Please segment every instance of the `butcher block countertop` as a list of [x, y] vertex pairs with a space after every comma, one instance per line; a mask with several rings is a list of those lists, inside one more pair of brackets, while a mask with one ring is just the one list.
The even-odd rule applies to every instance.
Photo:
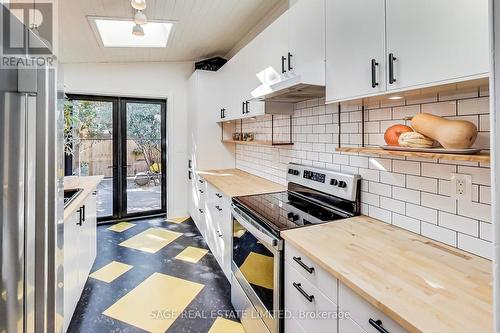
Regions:
[[[283, 238], [367, 301], [390, 317], [410, 332], [440, 333], [470, 332], [485, 333], [493, 331], [492, 262], [365, 216], [351, 218], [329, 223], [286, 231], [282, 233]], [[338, 303], [342, 308], [342, 299]]]
[[70, 189], [83, 189], [83, 192], [78, 195], [64, 210], [64, 221], [70, 218], [82, 205], [91, 193], [95, 190], [99, 183], [103, 180], [104, 176], [87, 176], [83, 177], [78, 177], [78, 185], [74, 186], [68, 186], [66, 181], [64, 187], [65, 190]]
[[220, 170], [199, 171], [198, 175], [228, 196], [231, 197], [269, 193], [285, 191], [287, 187], [276, 183], [238, 169], [224, 169]]

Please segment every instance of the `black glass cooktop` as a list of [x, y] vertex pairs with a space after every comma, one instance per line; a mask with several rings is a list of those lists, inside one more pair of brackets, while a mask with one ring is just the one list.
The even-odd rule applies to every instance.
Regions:
[[233, 203], [239, 208], [272, 231], [276, 233], [288, 229], [327, 222], [345, 218], [355, 215], [355, 206], [340, 199], [336, 199], [328, 196], [330, 201], [325, 202], [322, 193], [304, 192], [305, 188], [293, 188], [297, 191], [288, 191], [276, 193], [239, 197], [233, 198]]

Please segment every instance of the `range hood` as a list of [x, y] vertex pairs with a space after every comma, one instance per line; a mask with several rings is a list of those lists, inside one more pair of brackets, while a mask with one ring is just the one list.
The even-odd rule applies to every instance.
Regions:
[[290, 75], [286, 76], [281, 76], [267, 84], [265, 80], [260, 80], [265, 82], [252, 91], [253, 100], [260, 101], [283, 103], [288, 103], [292, 104], [316, 98], [320, 98], [325, 96], [325, 86], [307, 84], [303, 83], [300, 75]]

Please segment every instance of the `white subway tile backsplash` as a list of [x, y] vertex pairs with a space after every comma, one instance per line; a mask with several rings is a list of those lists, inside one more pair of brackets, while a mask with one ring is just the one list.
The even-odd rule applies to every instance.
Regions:
[[439, 225], [446, 228], [456, 230], [456, 231], [478, 237], [479, 229], [479, 222], [476, 220], [444, 212], [439, 212]]
[[406, 216], [395, 213], [393, 213], [392, 216], [392, 224], [397, 226], [415, 233], [420, 233], [420, 221]]
[[414, 218], [434, 224], [438, 224], [438, 211], [434, 209], [429, 208], [414, 204], [408, 203], [406, 205], [406, 215]]
[[393, 171], [399, 173], [405, 174], [420, 175], [420, 164], [419, 162], [407, 161], [394, 160], [393, 163]]
[[[372, 217], [425, 236], [480, 255], [488, 251], [492, 237], [491, 216], [491, 184], [489, 164], [457, 161], [435, 160], [397, 156], [381, 156], [362, 154], [350, 154], [335, 152], [338, 145], [338, 104], [323, 105], [323, 100], [296, 103], [293, 118], [293, 132], [294, 146], [285, 148], [236, 145], [236, 164], [238, 168], [282, 184], [286, 184], [286, 162], [292, 162], [323, 167], [332, 170], [350, 173], [358, 173], [362, 176], [361, 187], [361, 212]], [[440, 94], [428, 93], [406, 97], [406, 105], [404, 100], [382, 105], [376, 100], [368, 99], [365, 105], [365, 145], [385, 145], [383, 136], [386, 127], [396, 123], [408, 123], [402, 119], [424, 111], [455, 119], [465, 119], [477, 124], [480, 131], [476, 146], [489, 148], [489, 114], [488, 97], [478, 98], [479, 89], [464, 88]], [[346, 146], [360, 146], [362, 141], [361, 132], [361, 109], [360, 102], [343, 103], [341, 115], [341, 143]], [[472, 203], [459, 201], [450, 197], [450, 175], [455, 172], [472, 175], [473, 183]], [[271, 116], [263, 116], [253, 120], [249, 119], [243, 120], [243, 130], [256, 133], [256, 140], [270, 140], [271, 128]], [[288, 130], [288, 118], [275, 116], [275, 135], [285, 136]], [[487, 89], [483, 87], [481, 96], [487, 95]]]
[[493, 258], [493, 247], [491, 242], [467, 235], [458, 233], [458, 248], [459, 248], [465, 251], [470, 252], [485, 258], [492, 260]]
[[422, 191], [434, 193], [437, 193], [438, 187], [438, 180], [433, 178], [429, 178], [409, 175], [407, 175], [406, 178], [407, 183], [407, 187], [410, 188]]

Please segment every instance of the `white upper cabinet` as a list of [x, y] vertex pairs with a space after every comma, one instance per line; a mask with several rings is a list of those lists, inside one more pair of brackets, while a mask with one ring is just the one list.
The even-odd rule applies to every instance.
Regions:
[[393, 90], [450, 81], [457, 81], [476, 76], [485, 76], [489, 73], [488, 0], [386, 0], [387, 46], [387, 57], [391, 54], [397, 59], [393, 61], [393, 69], [395, 82], [389, 81], [388, 89]]
[[328, 0], [326, 6], [327, 17], [326, 40], [327, 55], [326, 70], [326, 102], [377, 94], [386, 90], [385, 69], [385, 0]]
[[326, 6], [327, 25], [326, 32], [326, 78], [327, 102], [333, 102], [377, 95], [382, 93], [406, 90], [467, 80], [487, 76], [489, 72], [488, 37], [488, 0], [328, 0]]
[[287, 54], [287, 71], [301, 76], [301, 81], [304, 83], [318, 85], [325, 85], [325, 0], [290, 0], [288, 13], [289, 29], [289, 50]]

